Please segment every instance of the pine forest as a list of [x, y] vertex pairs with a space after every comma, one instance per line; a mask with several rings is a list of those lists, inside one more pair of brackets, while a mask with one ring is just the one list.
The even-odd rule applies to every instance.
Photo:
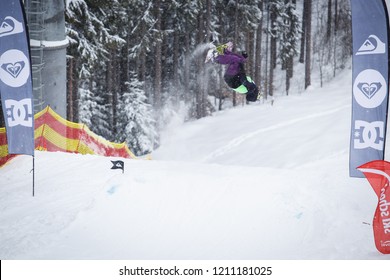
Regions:
[[[235, 51], [246, 51], [249, 55], [245, 66], [247, 75], [251, 76], [260, 89], [264, 103], [278, 95], [287, 95], [292, 92], [293, 85], [303, 91], [311, 85], [311, 75], [313, 71], [320, 73], [321, 84], [331, 80], [344, 68], [349, 67], [352, 49], [351, 36], [351, 16], [349, 0], [195, 0], [191, 1], [177, 0], [66, 0], [66, 32], [70, 43], [67, 52], [67, 63], [68, 117], [72, 121], [85, 123], [96, 133], [111, 141], [126, 142], [137, 155], [149, 153], [159, 145], [159, 134], [173, 114], [185, 112], [186, 121], [208, 116], [215, 111], [237, 106], [246, 106], [244, 98], [227, 87], [223, 79], [223, 66], [205, 62], [205, 56], [211, 41], [216, 45], [232, 41]], [[297, 75], [297, 69], [304, 74]]]

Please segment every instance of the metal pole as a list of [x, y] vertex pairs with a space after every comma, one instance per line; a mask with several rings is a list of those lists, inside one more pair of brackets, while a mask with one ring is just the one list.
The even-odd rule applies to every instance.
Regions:
[[33, 154], [32, 158], [33, 156], [33, 181], [32, 188], [33, 186], [32, 191], [32, 195], [34, 198], [35, 194], [35, 157]]

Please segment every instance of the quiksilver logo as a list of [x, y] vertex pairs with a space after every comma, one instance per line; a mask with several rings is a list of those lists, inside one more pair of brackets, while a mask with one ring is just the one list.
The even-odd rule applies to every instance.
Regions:
[[360, 55], [377, 54], [384, 54], [386, 50], [386, 46], [385, 43], [380, 40], [378, 36], [372, 34], [366, 39], [357, 52], [356, 55]]
[[3, 37], [15, 34], [22, 33], [24, 29], [23, 30], [23, 25], [21, 22], [10, 16], [8, 16], [4, 18], [0, 25], [0, 37]]

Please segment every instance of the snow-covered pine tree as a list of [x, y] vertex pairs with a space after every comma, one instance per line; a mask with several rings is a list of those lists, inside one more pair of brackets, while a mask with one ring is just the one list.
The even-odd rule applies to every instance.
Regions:
[[144, 89], [149, 102], [152, 102], [153, 97], [152, 94], [154, 92], [153, 87], [153, 57], [151, 54], [154, 44], [154, 34], [153, 30], [156, 20], [153, 15], [153, 1], [133, 0], [132, 2], [123, 2], [124, 7], [128, 14], [127, 18], [128, 21], [126, 26], [128, 30], [127, 38], [129, 46], [129, 58], [131, 62], [129, 64], [130, 70], [135, 72], [139, 81], [144, 82]]
[[109, 47], [124, 41], [111, 32], [112, 22], [108, 22], [110, 13], [106, 13], [109, 7], [118, 6], [117, 0], [110, 4], [97, 0], [67, 0], [66, 5], [66, 25], [68, 38], [70, 42], [68, 50], [68, 55], [72, 58], [75, 65], [75, 81], [71, 81], [77, 89], [77, 96], [79, 100], [79, 112], [78, 119], [73, 120], [88, 124], [91, 130], [109, 140], [113, 140], [111, 128], [113, 116], [112, 110], [113, 103], [108, 101], [113, 93], [108, 89], [107, 82], [107, 76], [108, 62], [110, 58]]
[[128, 90], [119, 98], [118, 107], [119, 116], [118, 116], [116, 141], [121, 142], [126, 142], [131, 150], [138, 156], [149, 153], [157, 146], [159, 141], [156, 126], [156, 122], [153, 116], [152, 106], [147, 103], [145, 93], [143, 89], [143, 83], [136, 79], [134, 73], [127, 84]]
[[72, 84], [72, 88], [75, 88], [75, 95], [79, 105], [77, 117], [71, 116], [74, 121], [84, 123], [96, 132], [95, 128], [100, 126], [98, 123], [98, 117], [93, 117], [99, 114], [102, 109], [99, 105], [100, 101], [96, 94], [96, 85], [93, 81], [93, 74], [96, 75], [93, 70], [94, 66], [98, 62], [99, 52], [104, 51], [104, 45], [97, 38], [98, 31], [102, 26], [102, 24], [90, 8], [85, 0], [66, 0], [66, 29], [67, 35], [70, 45], [68, 48], [68, 56], [70, 56], [74, 64], [74, 71], [73, 80], [67, 81]]

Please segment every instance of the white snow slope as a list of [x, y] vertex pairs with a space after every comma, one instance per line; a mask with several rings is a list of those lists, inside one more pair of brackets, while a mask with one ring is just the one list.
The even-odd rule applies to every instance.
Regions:
[[163, 136], [161, 147], [152, 154], [153, 160], [125, 160], [125, 172], [110, 169], [112, 158], [59, 153], [36, 152], [36, 174], [35, 197], [32, 197], [32, 159], [28, 156], [19, 156], [0, 169], [0, 259], [225, 259], [390, 259], [390, 255], [383, 255], [376, 250], [371, 225], [377, 202], [377, 197], [366, 179], [349, 178], [348, 171], [351, 104], [351, 70], [345, 72], [324, 88], [312, 88], [300, 94], [277, 98], [274, 104], [255, 104], [224, 111], [197, 121], [173, 125]]

